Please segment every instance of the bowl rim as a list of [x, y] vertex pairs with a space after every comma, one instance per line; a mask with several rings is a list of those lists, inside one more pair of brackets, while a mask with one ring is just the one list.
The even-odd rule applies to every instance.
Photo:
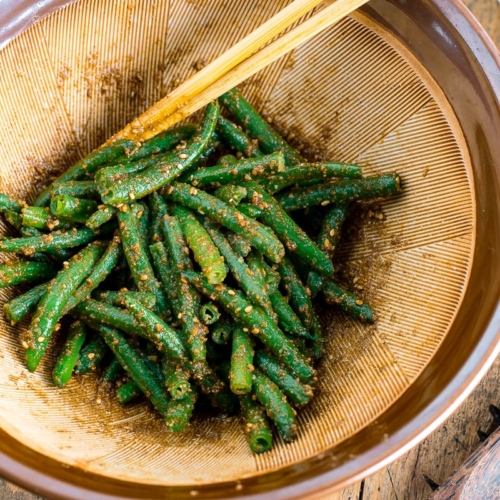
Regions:
[[[427, 406], [387, 439], [368, 450], [363, 457], [356, 457], [357, 463], [355, 470], [348, 470], [347, 464], [307, 479], [274, 489], [269, 493], [255, 493], [244, 498], [261, 500], [271, 495], [275, 500], [293, 498], [316, 497], [327, 494], [329, 487], [335, 490], [345, 487], [383, 468], [415, 446], [443, 423], [469, 395], [489, 369], [500, 352], [500, 298], [474, 351], [435, 400]], [[0, 474], [7, 479], [38, 494], [52, 498], [104, 500], [135, 498], [127, 494], [127, 482], [117, 480], [112, 482], [123, 484], [122, 495], [109, 494], [92, 489], [81, 481], [72, 483], [42, 471], [34, 465], [23, 464], [5, 452], [0, 451]], [[452, 25], [477, 60], [500, 108], [500, 53], [491, 39], [479, 22], [460, 0], [445, 2], [429, 0], [432, 8], [441, 13]], [[35, 3], [31, 0], [0, 0], [0, 9], [4, 14], [0, 26], [0, 50], [6, 46], [12, 39], [43, 17], [77, 0], [46, 0]], [[18, 450], [23, 449], [34, 459], [32, 463], [37, 464], [37, 457], [48, 458], [18, 443]], [[245, 495], [234, 488], [234, 482], [227, 486], [234, 491], [234, 498]], [[341, 481], [338, 480], [339, 468], [347, 470]], [[162, 487], [165, 495], [171, 489]], [[95, 476], [98, 480], [99, 476], [90, 473], [88, 477]], [[75, 468], [76, 476], [81, 472]], [[67, 470], [66, 466], [58, 465]]]

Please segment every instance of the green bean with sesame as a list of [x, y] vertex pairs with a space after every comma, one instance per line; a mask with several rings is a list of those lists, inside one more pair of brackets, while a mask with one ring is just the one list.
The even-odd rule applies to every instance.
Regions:
[[0, 266], [0, 288], [20, 284], [42, 282], [51, 279], [58, 272], [51, 263], [40, 262], [13, 261]]
[[202, 273], [212, 285], [220, 283], [225, 279], [227, 272], [224, 264], [224, 260], [215, 244], [207, 231], [191, 211], [183, 206], [175, 205], [172, 210], [173, 215], [178, 219], [185, 239], [189, 247], [193, 253], [194, 259], [202, 269]]
[[222, 165], [203, 168], [193, 172], [188, 173], [179, 178], [179, 182], [185, 182], [201, 188], [215, 188], [227, 184], [237, 183], [241, 181], [248, 181], [254, 178], [265, 177], [284, 170], [284, 159], [281, 152], [279, 152], [251, 159], [242, 159], [228, 166]]
[[284, 247], [271, 230], [254, 220], [249, 218], [234, 208], [213, 196], [205, 192], [183, 183], [177, 182], [173, 182], [166, 194], [167, 199], [197, 211], [217, 222], [245, 238], [256, 248], [269, 258], [273, 262], [278, 262], [284, 257]]
[[98, 175], [96, 181], [101, 194], [102, 201], [107, 204], [115, 205], [144, 197], [180, 176], [182, 172], [189, 168], [198, 157], [205, 147], [214, 131], [216, 122], [219, 115], [219, 107], [217, 103], [212, 103], [207, 106], [200, 130], [185, 146], [167, 155], [160, 161], [143, 171], [133, 175], [112, 186], [103, 183]]

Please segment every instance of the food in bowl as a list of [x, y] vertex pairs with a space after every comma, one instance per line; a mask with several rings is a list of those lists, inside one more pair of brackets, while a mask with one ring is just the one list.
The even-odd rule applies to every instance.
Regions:
[[[36, 198], [32, 206], [0, 194], [0, 211], [21, 237], [0, 240], [0, 251], [21, 255], [24, 259], [0, 266], [0, 287], [16, 284], [42, 283], [4, 305], [4, 313], [13, 325], [32, 314], [31, 323], [22, 341], [28, 370], [36, 371], [55, 334], [67, 314], [75, 320], [59, 338], [59, 352], [51, 378], [60, 389], [68, 384], [73, 371], [81, 376], [107, 364], [102, 383], [114, 384], [118, 380], [117, 399], [124, 404], [144, 394], [165, 420], [167, 430], [181, 433], [190, 422], [196, 405], [231, 415], [241, 410], [250, 449], [259, 454], [272, 448], [271, 420], [284, 443], [295, 440], [297, 433], [296, 409], [304, 406], [312, 400], [317, 375], [312, 362], [323, 357], [324, 334], [310, 298], [320, 297], [361, 321], [374, 321], [372, 309], [360, 298], [335, 283], [333, 257], [352, 202], [385, 197], [401, 193], [400, 177], [394, 173], [363, 177], [358, 165], [331, 162], [309, 163], [262, 118], [236, 88], [218, 99], [240, 126], [220, 116], [220, 102], [209, 103], [198, 127], [182, 125], [141, 143], [123, 139], [101, 147], [63, 173]], [[320, 222], [319, 232], [312, 239], [292, 218], [297, 212], [315, 210]]]

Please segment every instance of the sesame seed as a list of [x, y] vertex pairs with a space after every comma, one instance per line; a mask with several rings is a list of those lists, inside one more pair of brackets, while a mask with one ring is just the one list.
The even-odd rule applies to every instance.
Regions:
[[235, 295], [235, 291], [233, 290], [228, 290], [228, 294], [232, 296], [233, 296]]
[[145, 281], [148, 280], [148, 276], [145, 274], [143, 274], [139, 276], [139, 278], [141, 281]]
[[250, 304], [249, 306], [248, 306], [243, 310], [247, 313], [251, 312], [253, 308]]
[[248, 328], [244, 327], [243, 326], [243, 331], [246, 332], [250, 331], [249, 330]]
[[88, 359], [93, 359], [95, 357], [95, 353], [90, 353], [87, 355]]
[[131, 200], [134, 200], [135, 198], [135, 194], [133, 192], [129, 192], [128, 195]]
[[28, 349], [29, 347], [28, 343], [26, 341], [22, 341], [22, 346], [24, 349]]
[[39, 336], [41, 337], [38, 337], [37, 341], [40, 343], [44, 342], [45, 338], [44, 336]]
[[333, 237], [335, 234], [335, 229], [331, 229], [329, 233], [329, 235]]
[[158, 323], [155, 327], [158, 332], [160, 332], [162, 329], [162, 325]]
[[357, 301], [356, 299], [356, 304], [360, 306], [363, 305], [363, 301], [359, 299]]
[[253, 334], [257, 334], [261, 331], [257, 328], [253, 328], [252, 331]]
[[97, 404], [101, 404], [102, 402], [101, 398], [97, 398], [96, 401]]
[[188, 158], [188, 155], [184, 153], [180, 153], [182, 154], [179, 154], [179, 159], [184, 159]]
[[322, 206], [326, 206], [326, 205], [330, 204], [330, 201], [328, 200], [326, 200], [322, 202], [321, 203]]

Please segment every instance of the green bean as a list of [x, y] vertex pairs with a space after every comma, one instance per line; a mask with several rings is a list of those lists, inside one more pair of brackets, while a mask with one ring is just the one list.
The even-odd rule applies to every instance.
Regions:
[[282, 438], [286, 442], [292, 442], [296, 436], [297, 431], [297, 427], [294, 410], [286, 401], [286, 397], [276, 384], [270, 380], [264, 375], [258, 372], [254, 372], [252, 390], [258, 401], [263, 405], [266, 410], [268, 417], [273, 420]]
[[283, 261], [278, 264], [278, 271], [281, 277], [283, 286], [288, 296], [290, 304], [302, 322], [303, 325], [309, 330], [312, 326], [315, 315], [312, 304], [306, 289], [296, 271], [289, 258], [287, 256]]
[[23, 204], [4, 193], [0, 193], [0, 213], [3, 213], [7, 211], [11, 211], [17, 213], [21, 213], [22, 207], [23, 209]]
[[134, 149], [136, 145], [134, 141], [130, 140], [119, 140], [110, 145], [102, 147], [94, 151], [78, 162], [62, 174], [37, 197], [33, 204], [36, 206], [49, 206], [51, 194], [54, 187], [59, 184], [75, 180], [80, 180], [94, 173], [100, 167], [106, 163], [117, 159], [124, 156], [129, 151]]
[[[22, 226], [22, 216], [12, 211], [6, 211], [4, 214], [5, 220], [20, 232], [24, 236], [40, 236], [45, 234], [34, 228], [30, 228]], [[62, 250], [48, 252], [48, 256], [40, 252], [36, 252], [26, 257], [32, 260], [39, 262], [50, 262], [49, 255], [55, 258], [59, 262], [63, 262], [68, 259], [71, 255], [69, 251]]]
[[357, 165], [342, 163], [328, 162], [322, 163], [303, 163], [287, 169], [284, 172], [278, 173], [260, 182], [269, 194], [273, 194], [287, 187], [295, 185], [303, 185], [308, 181], [321, 182], [332, 177], [337, 177], [355, 179], [362, 177], [361, 168]]
[[174, 317], [177, 317], [180, 311], [177, 290], [176, 278], [175, 278], [171, 267], [167, 250], [162, 242], [158, 242], [149, 247], [153, 260], [155, 268], [165, 291], [169, 306]]
[[229, 378], [230, 382], [230, 388], [232, 392], [238, 395], [246, 394], [250, 392], [252, 388], [253, 357], [254, 353], [249, 335], [244, 330], [240, 325], [236, 325], [232, 333], [232, 352]]
[[117, 330], [104, 325], [99, 325], [99, 331], [106, 343], [113, 352], [115, 356], [133, 380], [141, 390], [152, 403], [161, 415], [165, 416], [167, 412], [169, 399], [165, 388], [162, 383], [154, 374], [121, 333]]
[[227, 240], [217, 226], [206, 218], [203, 222], [205, 228], [208, 232], [213, 241], [221, 253], [232, 274], [249, 299], [252, 303], [263, 308], [268, 314], [272, 316], [272, 306], [263, 283], [260, 282], [242, 258], [235, 253]]
[[84, 198], [99, 199], [99, 193], [96, 185], [94, 181], [68, 181], [54, 186], [51, 194], [52, 196], [63, 195], [67, 195], [78, 198]]
[[5, 221], [18, 231], [21, 231], [22, 227], [22, 223], [23, 221], [22, 216], [18, 213], [7, 209], [3, 211], [3, 214]]
[[163, 358], [162, 365], [163, 374], [165, 379], [165, 385], [173, 399], [181, 399], [186, 396], [186, 394], [192, 390], [191, 384], [189, 382], [189, 374], [182, 368], [166, 358]]
[[116, 394], [118, 401], [122, 404], [127, 403], [135, 399], [143, 394], [143, 393], [137, 384], [132, 380], [131, 380], [120, 387], [116, 390]]
[[253, 274], [254, 278], [259, 281], [261, 287], [265, 290], [267, 295], [268, 289], [266, 279], [266, 271], [264, 268], [264, 261], [263, 257], [261, 253], [254, 249], [248, 254], [246, 259], [246, 263], [248, 267]]
[[71, 314], [82, 320], [92, 328], [96, 330], [100, 322], [121, 330], [132, 335], [144, 336], [145, 334], [139, 323], [134, 316], [125, 310], [114, 307], [108, 304], [91, 299], [86, 299], [78, 304], [71, 312]]
[[349, 208], [349, 204], [340, 204], [331, 208], [326, 215], [323, 222], [321, 230], [318, 236], [318, 245], [320, 249], [327, 253], [331, 260], [333, 259], [336, 247], [340, 238], [342, 226], [347, 216]]
[[282, 153], [278, 152], [268, 155], [251, 159], [243, 159], [234, 164], [227, 166], [221, 165], [203, 168], [194, 172], [190, 172], [182, 176], [179, 181], [191, 184], [197, 187], [219, 187], [222, 185], [236, 183], [240, 181], [247, 181], [257, 177], [265, 177], [273, 173], [284, 171], [284, 161]]
[[262, 214], [263, 210], [251, 204], [247, 203], [239, 203], [238, 206], [238, 210], [245, 215], [250, 218], [255, 219], [259, 218]]
[[74, 373], [78, 375], [83, 375], [95, 371], [109, 351], [107, 345], [100, 336], [96, 333], [88, 344], [87, 344], [80, 350], [78, 360], [75, 365], [74, 369]]
[[155, 295], [149, 293], [129, 291], [124, 291], [106, 291], [104, 292], [100, 291], [96, 293], [96, 299], [100, 301], [116, 307], [121, 305], [121, 301], [125, 296], [129, 296], [133, 298], [142, 304], [150, 310], [154, 310], [157, 304]]
[[217, 284], [222, 282], [225, 278], [227, 273], [222, 256], [207, 231], [190, 210], [182, 206], [177, 205], [173, 207], [173, 213], [178, 219], [185, 239], [194, 256], [194, 260], [199, 264], [203, 274], [211, 284]]
[[273, 230], [283, 243], [288, 250], [298, 255], [310, 266], [322, 274], [332, 277], [334, 269], [331, 261], [293, 220], [288, 215], [281, 207], [260, 185], [255, 182], [250, 182], [243, 185], [251, 192], [251, 200], [253, 204], [263, 210], [260, 220]]
[[94, 230], [98, 228], [116, 216], [117, 211], [116, 208], [109, 205], [100, 205], [97, 210], [89, 217], [85, 223], [87, 227]]
[[214, 131], [207, 145], [198, 157], [186, 171], [192, 171], [206, 166], [207, 162], [211, 159], [212, 156], [222, 145], [219, 135], [216, 131]]
[[118, 236], [114, 236], [112, 240], [109, 244], [101, 258], [96, 264], [89, 276], [85, 280], [84, 282], [69, 299], [63, 311], [63, 315], [66, 314], [89, 295], [92, 291], [98, 287], [111, 272], [116, 265], [122, 253], [121, 241]]
[[221, 316], [216, 305], [210, 302], [200, 305], [200, 317], [203, 323], [207, 326], [217, 322]]
[[301, 188], [277, 195], [276, 199], [287, 212], [318, 205], [324, 206], [333, 203], [338, 203], [361, 199], [379, 198], [397, 194], [401, 192], [401, 181], [399, 175], [394, 173], [365, 177], [358, 180], [344, 180]]
[[311, 347], [310, 351], [313, 358], [318, 359], [322, 358], [324, 354], [324, 348], [325, 340], [323, 334], [323, 330], [319, 318], [316, 317], [311, 329], [311, 333], [314, 338], [313, 342], [311, 343]]
[[284, 332], [289, 334], [292, 336], [308, 339], [312, 338], [309, 332], [302, 324], [300, 320], [283, 295], [277, 290], [269, 295], [274, 311], [277, 315], [278, 325]]
[[58, 273], [51, 283], [46, 293], [41, 300], [31, 322], [28, 332], [28, 339], [26, 353], [26, 363], [30, 371], [36, 370], [45, 352], [57, 322], [60, 318], [67, 302], [82, 282], [90, 273], [93, 267], [104, 251], [103, 247], [99, 244], [90, 244], [71, 259], [67, 267]]
[[201, 129], [185, 146], [171, 153], [154, 165], [143, 171], [135, 174], [110, 187], [101, 183], [100, 177], [96, 175], [96, 181], [104, 203], [114, 205], [127, 202], [132, 199], [138, 199], [158, 189], [162, 186], [170, 182], [177, 177], [193, 163], [203, 150], [210, 138], [215, 127], [219, 112], [219, 107], [217, 103], [210, 103], [206, 109], [202, 124]]
[[201, 389], [204, 394], [206, 394], [212, 407], [218, 408], [223, 413], [228, 414], [232, 414], [238, 409], [238, 399], [220, 379], [217, 375], [207, 364], [197, 363], [193, 363], [193, 378]]
[[245, 238], [256, 248], [269, 258], [272, 262], [278, 262], [283, 258], [284, 252], [283, 246], [270, 230], [265, 227], [254, 220], [249, 218], [234, 208], [211, 195], [186, 184], [175, 182], [169, 188], [167, 195], [168, 199], [199, 212], [207, 216]]
[[142, 242], [142, 245], [151, 264], [151, 257], [149, 251], [149, 239], [150, 219], [149, 206], [143, 201], [141, 200], [137, 202], [130, 204], [129, 207], [132, 216], [135, 217], [137, 229]]
[[275, 383], [293, 404], [299, 407], [308, 404], [313, 396], [313, 390], [311, 386], [302, 384], [293, 376], [274, 358], [263, 351], [257, 351], [254, 358], [255, 366], [267, 376], [271, 381]]
[[322, 289], [325, 283], [328, 278], [314, 271], [310, 271], [307, 277], [307, 287], [309, 290], [311, 299], [314, 299], [317, 295]]
[[215, 344], [224, 345], [228, 343], [230, 338], [231, 338], [233, 325], [231, 320], [227, 316], [223, 316], [215, 325], [211, 330], [211, 338]]
[[252, 137], [258, 140], [261, 150], [265, 153], [271, 153], [275, 151], [282, 151], [285, 156], [285, 164], [288, 166], [303, 163], [304, 159], [272, 128], [268, 122], [260, 116], [257, 112], [243, 96], [238, 89], [234, 88], [218, 98], [240, 125], [242, 125], [247, 133]]
[[125, 255], [134, 281], [140, 292], [153, 293], [159, 301], [161, 292], [159, 283], [156, 278], [145, 249], [143, 240], [138, 230], [137, 219], [133, 214], [133, 210], [124, 204], [122, 208], [118, 213], [119, 229]]
[[250, 448], [253, 453], [263, 453], [270, 450], [272, 447], [272, 434], [269, 423], [262, 406], [252, 399], [251, 395], [242, 395], [240, 398], [241, 408], [245, 424], [245, 431]]
[[78, 360], [79, 354], [87, 335], [87, 330], [84, 324], [78, 321], [71, 325], [68, 334], [62, 349], [59, 354], [52, 374], [52, 378], [55, 385], [59, 387], [64, 387], [69, 382], [74, 368]]
[[[317, 240], [319, 248], [332, 260], [334, 255], [340, 236], [342, 226], [347, 216], [349, 204], [340, 204], [331, 208], [326, 214]], [[307, 285], [311, 293], [313, 299], [322, 289], [326, 280], [324, 277], [313, 271], [308, 274], [307, 281]]]
[[181, 399], [171, 399], [168, 406], [167, 412], [165, 416], [165, 422], [168, 429], [172, 432], [182, 432], [188, 424], [193, 412], [197, 397], [197, 393], [194, 391], [189, 391]]
[[356, 318], [368, 323], [373, 323], [374, 319], [373, 312], [369, 305], [364, 302], [353, 294], [343, 289], [331, 280], [327, 280], [324, 285], [322, 290], [324, 299], [326, 303], [340, 307], [346, 313]]
[[154, 243], [163, 241], [163, 236], [161, 226], [161, 221], [164, 216], [168, 213], [167, 206], [165, 202], [161, 196], [155, 191], [149, 197], [149, 211], [150, 209], [151, 222], [149, 230], [149, 245], [153, 245]]
[[190, 139], [196, 132], [196, 126], [189, 124], [185, 124], [170, 129], [161, 133], [146, 141], [136, 150], [129, 156], [129, 160], [136, 162], [141, 159], [162, 153], [170, 150], [179, 145], [183, 141]]
[[217, 130], [221, 136], [222, 139], [233, 149], [244, 154], [247, 157], [258, 157], [264, 155], [258, 146], [258, 141], [252, 140], [240, 129], [233, 123], [220, 115], [217, 125]]
[[206, 358], [206, 350], [205, 343], [208, 332], [207, 328], [201, 321], [199, 317], [200, 299], [198, 292], [185, 280], [179, 275], [182, 271], [192, 269], [192, 264], [188, 256], [188, 249], [186, 245], [178, 219], [171, 216], [165, 216], [162, 221], [162, 228], [166, 244], [172, 264], [172, 269], [177, 289], [177, 294], [178, 318], [181, 322], [182, 330], [187, 341], [191, 356], [194, 361], [204, 362]]
[[97, 209], [98, 205], [98, 201], [78, 198], [67, 195], [58, 195], [52, 197], [50, 204], [50, 209], [53, 214], [64, 221], [69, 221], [77, 223], [85, 223], [88, 219]]
[[49, 285], [49, 283], [44, 283], [34, 287], [25, 293], [4, 304], [3, 308], [5, 315], [12, 325], [16, 324], [29, 314], [35, 311], [38, 304], [46, 292]]
[[265, 344], [268, 349], [280, 359], [304, 383], [310, 382], [314, 376], [315, 372], [308, 364], [306, 360], [301, 356], [292, 343], [260, 307], [254, 306], [246, 299], [242, 293], [229, 288], [222, 284], [215, 286], [210, 285], [200, 274], [192, 272], [186, 272], [182, 274], [202, 293], [212, 300], [217, 302], [239, 322], [245, 326]]
[[174, 330], [155, 314], [147, 309], [145, 306], [128, 295], [124, 295], [121, 300], [128, 310], [135, 318], [139, 323], [144, 332], [144, 334], [156, 347], [173, 361], [177, 363], [182, 364], [186, 362], [188, 358], [187, 350], [179, 337], [178, 333]]
[[227, 154], [227, 155], [222, 156], [217, 160], [216, 165], [220, 165], [226, 167], [228, 167], [233, 164], [238, 163], [238, 158], [231, 154]]
[[24, 207], [22, 211], [22, 225], [26, 227], [53, 231], [55, 228], [60, 229], [67, 229], [73, 226], [71, 223], [66, 221], [62, 221], [53, 215], [47, 207]]
[[103, 376], [103, 381], [109, 383], [115, 382], [118, 377], [123, 374], [123, 369], [121, 365], [117, 359], [114, 356], [106, 369]]
[[213, 394], [217, 394], [223, 391], [225, 387], [225, 384], [218, 377], [212, 368], [205, 362], [193, 362], [191, 366], [193, 379], [201, 389], [203, 393], [208, 395]]
[[243, 258], [247, 257], [250, 252], [252, 248], [248, 241], [240, 235], [234, 233], [230, 233], [227, 237], [230, 244], [234, 251]]
[[2, 288], [13, 285], [45, 281], [51, 279], [57, 272], [57, 271], [52, 264], [43, 262], [36, 262], [15, 261], [0, 265], [0, 288]]
[[274, 293], [279, 287], [281, 279], [280, 274], [273, 268], [276, 266], [270, 267], [265, 260], [261, 263], [266, 272], [266, 276], [265, 280], [268, 290], [268, 294]]
[[214, 193], [215, 196], [221, 200], [234, 207], [238, 205], [247, 195], [247, 189], [241, 186], [231, 184], [227, 184], [217, 189]]

